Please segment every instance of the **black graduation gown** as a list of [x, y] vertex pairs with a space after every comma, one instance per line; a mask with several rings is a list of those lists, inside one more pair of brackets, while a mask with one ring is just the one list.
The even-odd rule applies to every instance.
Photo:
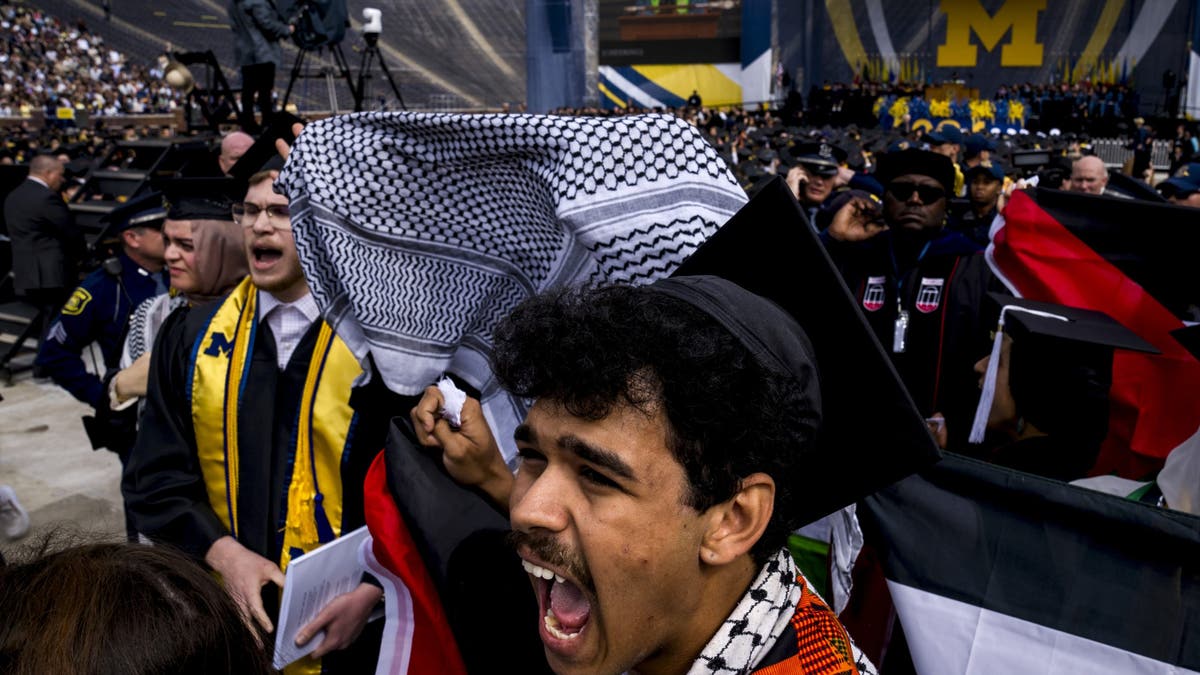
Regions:
[[[821, 238], [884, 349], [889, 355], [921, 414], [928, 416], [938, 411], [945, 415], [953, 446], [966, 439], [979, 395], [974, 363], [990, 352], [989, 334], [992, 322], [979, 315], [988, 290], [1003, 290], [977, 246], [957, 233], [944, 231], [930, 241], [919, 259], [906, 261], [892, 256], [893, 236], [888, 231], [860, 244], [841, 243], [825, 235]], [[909, 315], [903, 353], [893, 350], [897, 316], [902, 308]], [[869, 392], [864, 392], [865, 414], [869, 415]]]
[[[138, 531], [154, 540], [174, 545], [200, 560], [215, 540], [229, 533], [210, 506], [197, 459], [188, 390], [192, 347], [199, 332], [207, 326], [213, 306], [177, 310], [164, 323], [153, 349], [146, 402], [135, 447], [123, 473], [122, 491]], [[316, 322], [302, 338], [283, 372], [277, 368], [275, 342], [265, 321], [259, 324], [239, 417], [240, 468], [238, 514], [239, 543], [267, 559], [278, 561], [282, 544], [282, 499], [290, 479], [291, 458], [295, 445], [293, 431], [304, 381], [320, 325]], [[375, 404], [390, 401], [389, 397], [372, 395], [371, 386], [351, 396], [356, 413], [350, 447], [342, 463], [343, 505], [342, 532], [349, 532], [363, 525], [363, 480], [372, 460], [382, 448], [392, 410]], [[338, 662], [351, 657], [356, 672], [368, 665], [361, 658], [376, 659], [382, 621], [376, 621], [363, 634], [375, 634], [374, 646], [361, 637], [354, 647], [363, 646], [367, 654], [353, 655], [354, 648], [326, 657], [323, 664], [325, 672], [340, 672]], [[278, 608], [277, 594], [270, 584], [264, 590], [264, 605], [273, 616]]]

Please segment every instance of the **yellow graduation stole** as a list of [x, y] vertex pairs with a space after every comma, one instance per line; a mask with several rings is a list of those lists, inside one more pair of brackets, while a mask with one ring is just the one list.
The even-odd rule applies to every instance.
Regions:
[[[354, 416], [349, 404], [351, 385], [362, 371], [356, 358], [323, 320], [309, 365], [294, 433], [295, 442], [291, 479], [287, 489], [283, 537], [279, 565], [284, 571], [291, 559], [341, 535], [343, 487], [340, 470]], [[193, 347], [193, 367], [190, 385], [192, 417], [200, 467], [211, 507], [234, 538], [238, 538], [238, 511], [240, 447], [238, 430], [241, 399], [249, 369], [257, 325], [257, 289], [247, 277], [221, 303]], [[247, 448], [247, 452], [262, 452], [259, 448]]]

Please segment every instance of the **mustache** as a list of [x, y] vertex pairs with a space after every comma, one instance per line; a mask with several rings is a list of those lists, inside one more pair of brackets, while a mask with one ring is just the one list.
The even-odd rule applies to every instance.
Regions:
[[577, 581], [585, 590], [595, 595], [594, 583], [586, 564], [581, 557], [550, 535], [542, 533], [532, 533], [515, 530], [510, 532], [505, 536], [506, 543], [515, 550], [525, 549], [549, 565], [562, 569], [573, 579]]

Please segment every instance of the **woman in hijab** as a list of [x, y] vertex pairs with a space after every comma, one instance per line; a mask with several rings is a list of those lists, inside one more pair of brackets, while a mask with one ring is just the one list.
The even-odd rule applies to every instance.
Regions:
[[232, 222], [230, 210], [217, 211], [213, 201], [202, 207], [178, 205], [173, 208], [164, 224], [163, 235], [166, 240], [165, 259], [170, 276], [171, 292], [148, 300], [137, 308], [132, 316], [120, 364], [122, 369], [111, 379], [109, 390], [113, 410], [123, 409], [145, 394], [149, 363], [149, 354], [158, 331], [170, 313], [180, 306], [204, 304], [221, 298], [244, 278], [248, 271], [241, 227]]

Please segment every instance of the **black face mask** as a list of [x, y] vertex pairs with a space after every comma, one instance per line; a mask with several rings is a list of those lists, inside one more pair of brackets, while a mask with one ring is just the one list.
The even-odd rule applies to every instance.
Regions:
[[931, 204], [946, 197], [946, 191], [940, 187], [923, 185], [906, 182], [894, 182], [888, 185], [887, 190], [892, 197], [902, 202], [907, 202], [913, 193], [916, 192], [922, 204]]

